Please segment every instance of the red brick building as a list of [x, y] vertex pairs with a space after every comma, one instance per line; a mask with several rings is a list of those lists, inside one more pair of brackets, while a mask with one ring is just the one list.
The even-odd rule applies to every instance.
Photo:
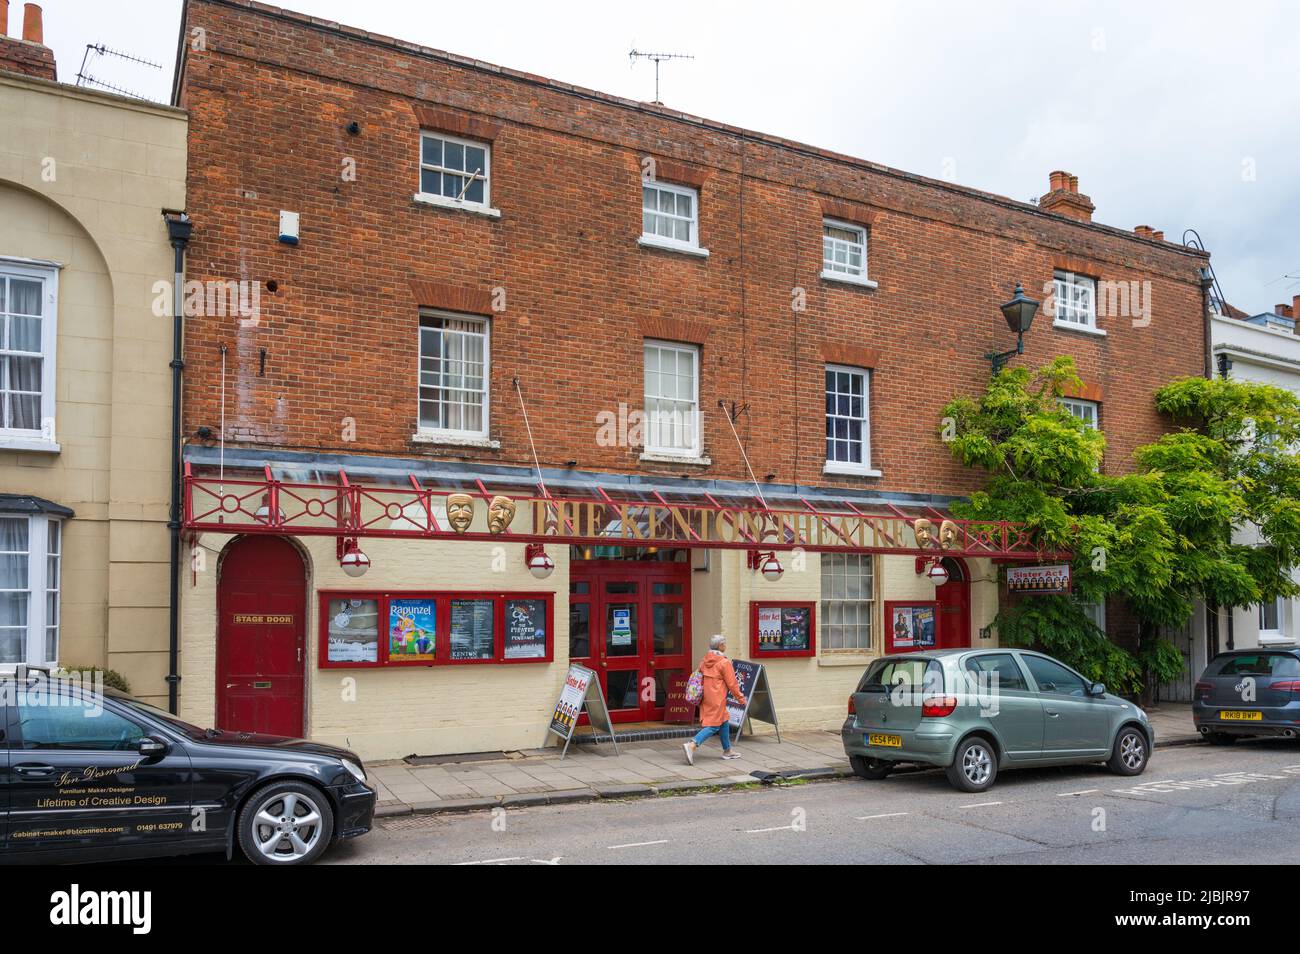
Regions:
[[[187, 456], [196, 474], [278, 480], [337, 485], [338, 475], [468, 490], [483, 511], [500, 486], [528, 495], [627, 488], [664, 499], [758, 500], [765, 506], [942, 517], [946, 502], [977, 487], [977, 477], [955, 465], [938, 434], [941, 407], [955, 395], [978, 393], [989, 375], [987, 353], [1015, 347], [999, 309], [1018, 281], [1037, 300], [1056, 287], [1054, 315], [1041, 310], [1018, 361], [1033, 367], [1060, 353], [1073, 355], [1087, 384], [1074, 409], [1106, 431], [1108, 469], [1125, 467], [1132, 449], [1161, 433], [1151, 394], [1164, 381], [1206, 369], [1201, 253], [1165, 241], [1159, 232], [1097, 224], [1075, 178], [1059, 171], [1036, 206], [865, 161], [241, 0], [188, 0], [185, 10], [175, 98], [190, 113], [190, 280], [240, 285], [248, 310], [209, 309], [187, 321], [185, 406]], [[919, 573], [917, 538], [825, 557], [815, 548], [776, 584], [749, 570], [741, 548], [548, 546], [557, 571], [541, 585], [523, 571], [522, 543], [506, 543], [506, 569], [490, 539], [361, 542], [374, 563], [363, 587], [338, 575], [337, 552], [325, 536], [303, 537], [276, 557], [262, 533], [232, 540], [207, 525], [198, 550], [213, 558], [186, 583], [182, 698], [195, 717], [234, 716], [209, 689], [271, 662], [246, 658], [216, 572], [231, 559], [251, 575], [284, 573], [289, 594], [307, 587], [288, 640], [306, 650], [287, 728], [355, 743], [372, 754], [537, 744], [569, 657], [591, 661], [619, 718], [659, 718], [669, 672], [688, 671], [715, 630], [730, 634], [732, 655], [751, 656], [752, 601], [808, 604], [814, 646], [766, 663], [785, 722], [832, 723], [865, 659], [886, 649], [885, 602], [933, 603], [942, 645], [978, 640], [997, 609], [991, 563], [957, 546], [946, 562], [953, 581], [937, 588]], [[397, 601], [426, 599], [436, 632], [433, 668], [362, 673], [374, 705], [333, 706], [329, 655], [337, 607], [361, 598], [385, 626]], [[545, 665], [453, 667], [456, 593], [499, 591], [549, 593]], [[484, 686], [520, 693], [519, 711], [504, 716], [472, 701]], [[634, 631], [613, 639], [610, 595], [630, 591]], [[402, 703], [424, 728], [386, 725], [381, 698]], [[506, 602], [492, 612], [498, 663]], [[656, 589], [682, 598], [660, 607], [645, 594]], [[434, 688], [448, 709], [416, 701]], [[380, 638], [374, 668], [391, 662]], [[634, 687], [658, 683], [639, 703]]]

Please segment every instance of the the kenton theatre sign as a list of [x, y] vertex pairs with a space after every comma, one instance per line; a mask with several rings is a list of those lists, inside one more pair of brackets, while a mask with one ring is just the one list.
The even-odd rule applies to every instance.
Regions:
[[982, 556], [1021, 560], [1068, 558], [1068, 554], [1042, 552], [1022, 525], [1006, 522], [977, 522], [951, 519], [932, 509], [929, 517], [892, 508], [890, 513], [865, 513], [850, 502], [824, 510], [803, 498], [804, 510], [727, 505], [706, 494], [708, 502], [673, 500], [656, 493], [657, 501], [615, 499], [598, 489], [599, 497], [513, 496], [491, 492], [480, 484], [477, 492], [422, 487], [413, 477], [408, 487], [351, 484], [342, 474], [338, 484], [282, 482], [272, 478], [268, 468], [264, 480], [242, 480], [192, 476], [185, 474], [184, 522], [187, 532], [264, 533], [311, 536], [455, 539], [606, 545], [876, 552], [924, 555]]

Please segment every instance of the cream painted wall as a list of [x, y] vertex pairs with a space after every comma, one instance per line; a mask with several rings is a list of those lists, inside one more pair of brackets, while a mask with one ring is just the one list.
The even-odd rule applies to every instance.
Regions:
[[72, 508], [77, 516], [65, 526], [60, 663], [105, 666], [124, 672], [138, 695], [155, 703], [166, 699], [169, 463], [171, 322], [152, 313], [155, 281], [171, 280], [173, 265], [161, 208], [184, 208], [187, 118], [183, 111], [6, 73], [0, 76], [0, 112], [5, 124], [0, 153], [0, 255], [60, 262], [56, 372], [56, 453], [7, 449], [0, 442], [0, 491], [38, 495]]
[[[373, 559], [370, 571], [360, 581], [347, 577], [338, 566], [333, 538], [299, 538], [308, 566], [306, 734], [311, 739], [350, 747], [364, 759], [391, 759], [405, 756], [537, 748], [548, 744], [547, 727], [568, 667], [568, 548], [548, 547], [557, 568], [546, 582], [534, 579], [524, 566], [523, 544], [379, 540], [364, 540], [364, 551]], [[401, 589], [550, 592], [554, 594], [554, 662], [366, 669], [317, 669], [319, 634], [318, 590], [384, 591]], [[215, 724], [218, 556], [232, 538], [205, 533], [199, 541], [204, 569], [182, 583], [182, 718], [204, 726]]]

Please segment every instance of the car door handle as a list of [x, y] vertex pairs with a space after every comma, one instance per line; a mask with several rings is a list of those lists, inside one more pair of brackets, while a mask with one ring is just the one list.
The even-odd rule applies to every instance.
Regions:
[[1060, 711], [1048, 709], [1045, 712], [1047, 716], [1055, 718], [1060, 716]]
[[46, 764], [34, 763], [23, 763], [14, 765], [14, 770], [20, 775], [26, 778], [39, 778], [52, 775], [55, 771], [54, 766]]

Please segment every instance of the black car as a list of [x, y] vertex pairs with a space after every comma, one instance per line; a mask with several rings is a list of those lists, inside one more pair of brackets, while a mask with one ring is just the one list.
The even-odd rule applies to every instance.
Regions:
[[116, 690], [93, 691], [58, 679], [0, 676], [0, 726], [4, 733], [3, 761], [0, 765], [0, 861], [11, 863], [97, 861], [221, 851], [231, 858], [236, 846], [255, 864], [311, 864], [334, 842], [370, 831], [376, 798], [358, 756], [343, 748], [290, 738], [199, 728]]
[[1214, 658], [1196, 683], [1192, 709], [1194, 723], [1204, 738], [1212, 744], [1230, 744], [1240, 737], [1271, 737], [1296, 738], [1300, 733], [1300, 648], [1263, 648], [1224, 652]]

